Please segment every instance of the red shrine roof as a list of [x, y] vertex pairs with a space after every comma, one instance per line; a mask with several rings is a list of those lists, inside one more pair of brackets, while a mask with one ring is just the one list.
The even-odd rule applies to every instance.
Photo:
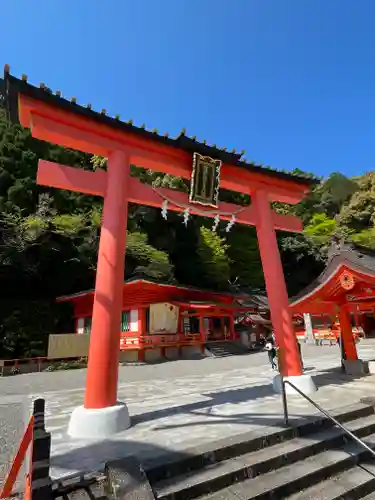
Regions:
[[135, 126], [132, 119], [126, 122], [120, 120], [119, 114], [114, 117], [109, 117], [104, 109], [100, 112], [92, 110], [91, 104], [84, 106], [77, 104], [75, 96], [69, 101], [63, 97], [59, 90], [54, 94], [44, 83], [40, 83], [39, 88], [29, 84], [26, 75], [22, 75], [22, 80], [10, 75], [9, 65], [5, 65], [4, 72], [5, 104], [10, 119], [14, 122], [19, 123], [19, 98], [21, 94], [37, 101], [45, 102], [56, 108], [73, 113], [119, 130], [137, 135], [173, 148], [177, 148], [192, 154], [196, 152], [204, 156], [210, 156], [227, 164], [256, 173], [260, 173], [296, 183], [308, 187], [319, 182], [319, 180], [303, 173], [297, 175], [280, 171], [245, 161], [243, 157], [245, 151], [237, 152], [233, 149], [230, 153], [226, 148], [220, 148], [215, 145], [208, 145], [206, 141], [199, 142], [195, 136], [188, 137], [184, 128], [176, 138], [170, 138], [168, 132], [160, 136], [157, 129], [147, 130], [145, 125]]
[[[193, 287], [163, 283], [157, 283], [150, 280], [133, 278], [124, 282], [123, 289], [124, 304], [131, 306], [135, 304], [149, 304], [161, 302], [169, 302], [183, 307], [187, 309], [203, 310], [215, 308], [218, 309], [228, 309], [241, 311], [258, 310], [257, 301], [252, 301], [250, 296], [246, 294], [214, 291], [199, 289]], [[83, 305], [91, 308], [95, 290], [92, 289], [56, 298], [57, 302], [72, 302]]]
[[290, 307], [293, 313], [319, 313], [336, 314], [337, 306], [344, 303], [355, 306], [361, 310], [365, 310], [375, 305], [375, 252], [361, 246], [339, 242], [335, 242], [329, 251], [328, 260], [325, 270], [307, 287], [290, 300]]
[[[244, 294], [235, 294], [227, 292], [222, 292], [199, 289], [194, 287], [174, 284], [163, 283], [155, 282], [151, 280], [135, 278], [131, 278], [124, 282], [124, 289], [125, 291], [137, 288], [143, 288], [146, 286], [150, 289], [157, 291], [166, 288], [177, 291], [185, 291], [196, 292], [200, 294], [207, 294], [208, 296], [227, 297], [233, 298], [242, 296]], [[83, 291], [73, 294], [59, 297], [55, 300], [58, 302], [64, 302], [74, 300], [74, 299], [92, 294], [93, 295], [96, 289], [91, 289], [89, 290]], [[203, 305], [206, 302], [202, 301]]]
[[247, 311], [250, 307], [245, 307], [235, 303], [224, 303], [209, 301], [200, 301], [192, 300], [188, 301], [186, 300], [171, 300], [172, 304], [183, 307], [186, 309], [202, 310], [219, 309], [233, 310], [240, 311]]

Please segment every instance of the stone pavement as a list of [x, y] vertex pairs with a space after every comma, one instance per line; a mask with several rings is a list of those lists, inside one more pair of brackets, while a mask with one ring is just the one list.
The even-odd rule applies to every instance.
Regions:
[[[17, 451], [18, 446], [26, 427], [28, 419], [28, 410], [29, 402], [27, 397], [18, 397], [14, 398], [10, 397], [5, 398], [1, 397], [0, 400], [0, 486], [2, 486], [3, 480], [8, 472], [9, 466], [13, 459]], [[22, 474], [20, 474], [16, 484], [16, 488], [21, 485]]]
[[[142, 460], [160, 457], [172, 451], [188, 454], [189, 448], [205, 442], [214, 441], [237, 434], [264, 429], [265, 433], [282, 422], [283, 409], [280, 396], [273, 393], [271, 380], [275, 374], [269, 367], [266, 352], [228, 358], [173, 362], [150, 366], [121, 367], [119, 381], [119, 400], [127, 402], [132, 419], [132, 428], [103, 442], [71, 439], [64, 434], [70, 415], [74, 407], [82, 404], [85, 370], [24, 375], [0, 380], [0, 393], [10, 395], [2, 397], [2, 403], [27, 396], [30, 404], [33, 397], [44, 396], [47, 403], [47, 427], [52, 433], [52, 477], [59, 477], [101, 467], [107, 460], [135, 454]], [[339, 351], [337, 346], [328, 347], [302, 346], [306, 371], [312, 374], [320, 390], [312, 397], [325, 408], [330, 409], [355, 403], [362, 397], [374, 394], [375, 376], [356, 379], [343, 375], [337, 369], [339, 362]], [[316, 413], [314, 409], [300, 396], [291, 396], [289, 400], [289, 411], [292, 418]], [[375, 359], [375, 340], [362, 341], [359, 347], [361, 359]]]

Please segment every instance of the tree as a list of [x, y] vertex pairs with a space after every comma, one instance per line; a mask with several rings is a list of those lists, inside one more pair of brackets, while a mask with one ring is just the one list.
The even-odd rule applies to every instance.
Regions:
[[340, 173], [333, 173], [328, 178], [317, 190], [317, 193], [320, 199], [320, 210], [325, 212], [331, 218], [338, 214], [343, 206], [359, 188], [358, 184]]
[[257, 289], [264, 289], [264, 279], [257, 238], [255, 228], [239, 225], [235, 225], [227, 236], [227, 240], [229, 247], [227, 251], [230, 259], [231, 267], [231, 280], [238, 279], [242, 288], [246, 290]]
[[200, 234], [199, 245], [197, 251], [202, 263], [203, 271], [203, 276], [209, 288], [228, 289], [228, 287], [230, 276], [230, 262], [227, 253], [229, 247], [226, 243], [225, 238], [220, 237], [217, 233], [203, 226], [200, 229]]
[[350, 235], [350, 240], [359, 245], [375, 250], [375, 229], [373, 226], [372, 228], [366, 229], [360, 232]]
[[325, 250], [313, 239], [307, 238], [302, 234], [296, 235], [284, 235], [279, 238], [280, 242], [279, 244], [281, 251], [284, 273], [287, 285], [289, 296], [293, 296], [306, 286], [321, 273], [325, 265], [327, 256]]
[[169, 282], [174, 281], [173, 270], [173, 265], [169, 262], [169, 257], [167, 253], [156, 249], [152, 246], [148, 244], [148, 238], [146, 234], [138, 232], [127, 233], [127, 245], [126, 252], [127, 256], [126, 263], [126, 275], [129, 277], [136, 275], [157, 280]]
[[333, 173], [324, 181], [311, 190], [308, 196], [292, 209], [293, 213], [301, 217], [305, 223], [309, 223], [312, 216], [316, 213], [324, 213], [331, 219], [336, 216], [344, 205], [356, 191], [360, 189], [358, 183], [351, 179], [346, 178], [342, 173]]
[[356, 191], [347, 203], [342, 208], [338, 217], [339, 225], [346, 226], [355, 231], [361, 231], [375, 224], [375, 172], [370, 172], [357, 181], [360, 187], [360, 190]]
[[315, 243], [319, 245], [323, 245], [327, 244], [335, 233], [337, 226], [337, 221], [328, 217], [325, 213], [320, 213], [318, 214], [314, 214], [311, 221], [309, 225], [305, 227], [304, 233], [307, 237], [311, 238]]

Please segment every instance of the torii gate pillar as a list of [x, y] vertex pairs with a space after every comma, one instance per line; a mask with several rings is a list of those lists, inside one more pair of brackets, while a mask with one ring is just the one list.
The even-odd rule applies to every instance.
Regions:
[[345, 358], [341, 360], [347, 375], [360, 376], [367, 372], [366, 366], [362, 360], [358, 358], [357, 350], [354, 338], [353, 336], [350, 312], [342, 303], [339, 309], [339, 317], [341, 333], [341, 343], [342, 353]]
[[128, 193], [130, 173], [129, 159], [122, 151], [114, 151], [108, 158], [107, 186], [104, 198], [102, 223], [98, 255], [95, 291], [93, 307], [93, 317], [91, 333], [84, 405], [76, 408], [72, 414], [67, 433], [73, 437], [107, 437], [130, 426], [130, 419], [127, 406], [117, 401], [118, 366], [119, 360], [119, 330], [122, 308], [122, 292], [126, 244], [128, 204]]
[[[253, 193], [252, 200], [259, 218], [256, 225], [257, 236], [270, 309], [272, 322], [275, 332], [276, 341], [280, 349], [281, 370], [284, 379], [288, 379], [301, 390], [309, 395], [317, 390], [311, 376], [303, 374], [299, 352], [291, 314], [289, 307], [289, 302], [277, 239], [272, 219], [272, 212], [267, 192], [258, 190]], [[273, 386], [276, 392], [282, 392], [281, 376], [276, 376], [273, 381]], [[286, 388], [287, 392], [295, 392], [288, 384]]]

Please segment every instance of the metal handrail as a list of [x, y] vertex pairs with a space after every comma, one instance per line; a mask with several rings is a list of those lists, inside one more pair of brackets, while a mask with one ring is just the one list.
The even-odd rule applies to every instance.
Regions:
[[303, 397], [318, 410], [322, 413], [328, 418], [337, 426], [341, 429], [349, 436], [361, 446], [371, 453], [375, 457], [375, 451], [343, 425], [326, 410], [322, 408], [319, 404], [314, 401], [291, 382], [288, 380], [281, 379], [283, 401], [284, 417], [284, 421], [285, 425], [289, 425], [289, 421], [287, 401], [285, 386], [287, 384], [291, 386], [297, 393]]

